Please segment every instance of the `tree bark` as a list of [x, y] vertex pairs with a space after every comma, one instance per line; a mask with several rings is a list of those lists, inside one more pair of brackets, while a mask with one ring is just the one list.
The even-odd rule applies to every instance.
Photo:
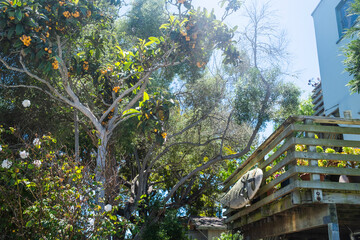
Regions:
[[102, 185], [99, 192], [98, 197], [97, 195], [98, 200], [103, 199], [105, 199], [106, 177], [105, 179], [106, 160], [108, 143], [109, 137], [105, 130], [99, 134], [99, 140], [97, 153], [96, 166], [96, 181], [100, 182]]
[[75, 158], [76, 162], [79, 162], [80, 160], [80, 155], [79, 138], [79, 124], [78, 113], [77, 109], [74, 109], [74, 126], [75, 142]]

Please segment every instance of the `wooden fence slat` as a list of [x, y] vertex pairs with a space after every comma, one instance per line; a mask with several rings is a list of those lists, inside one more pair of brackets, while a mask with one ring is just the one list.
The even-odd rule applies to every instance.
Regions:
[[360, 169], [347, 168], [329, 167], [325, 167], [301, 166], [297, 166], [297, 172], [302, 173], [322, 174], [342, 175], [356, 176], [360, 176]]
[[276, 178], [272, 181], [265, 185], [261, 188], [259, 190], [255, 197], [259, 195], [263, 194], [267, 192], [277, 185], [289, 178], [297, 174], [297, 167], [294, 167], [290, 169]]
[[360, 128], [350, 127], [344, 127], [332, 126], [312, 125], [308, 125], [294, 124], [293, 129], [294, 127], [294, 131], [301, 131], [319, 133], [317, 132], [326, 133], [345, 134], [360, 134]]
[[335, 118], [331, 117], [313, 116], [292, 116], [288, 118], [290, 118], [295, 122], [300, 122], [306, 120], [306, 119], [313, 120], [314, 123], [318, 123], [335, 124], [357, 125], [360, 125], [360, 120], [356, 119]]
[[292, 127], [292, 125], [290, 125], [271, 142], [263, 149], [259, 152], [258, 150], [257, 153], [259, 154], [254, 155], [254, 156], [250, 161], [250, 162], [243, 163], [238, 169], [240, 169], [235, 175], [229, 177], [228, 179], [231, 177], [231, 178], [228, 182], [224, 182], [225, 184], [223, 191], [227, 191], [231, 185], [233, 185], [237, 180], [241, 178], [241, 176], [251, 169], [256, 163], [260, 162], [263, 158], [267, 154], [274, 148], [285, 138], [293, 132]]
[[[295, 154], [292, 152], [282, 160], [279, 162], [269, 170], [264, 172], [263, 178], [265, 179], [272, 175], [291, 162], [295, 160]], [[263, 166], [264, 168], [266, 167], [264, 166]]]
[[295, 145], [295, 138], [290, 138], [289, 140], [284, 143], [281, 147], [268, 158], [262, 163], [259, 166], [259, 168], [263, 169], [264, 168], [267, 166], [268, 166], [275, 160], [279, 157], [286, 151], [291, 147]]
[[325, 139], [305, 138], [295, 138], [295, 143], [297, 144], [304, 145], [317, 146], [336, 147], [354, 147], [359, 148], [360, 146], [360, 141], [339, 140], [331, 139]]
[[311, 181], [299, 181], [298, 186], [298, 187], [308, 189], [323, 189], [330, 190], [349, 191], [360, 191], [360, 183], [347, 183], [331, 182]]
[[310, 159], [329, 160], [334, 160], [349, 161], [360, 162], [360, 155], [339, 154], [328, 153], [324, 153], [306, 152], [295, 152], [295, 158], [300, 159]]

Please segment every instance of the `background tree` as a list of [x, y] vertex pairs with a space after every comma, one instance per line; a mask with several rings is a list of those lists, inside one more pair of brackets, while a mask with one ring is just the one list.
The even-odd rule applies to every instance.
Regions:
[[[235, 99], [236, 109], [235, 116], [239, 122], [248, 122], [255, 127], [259, 118], [263, 122], [271, 120], [277, 122], [281, 122], [290, 115], [295, 113], [299, 102], [300, 90], [295, 84], [283, 81], [283, 77], [287, 75], [285, 66], [287, 65], [286, 39], [284, 32], [277, 28], [276, 14], [271, 10], [270, 1], [260, 6], [257, 1], [248, 2], [244, 7], [245, 17], [248, 19], [248, 23], [240, 34], [240, 40], [241, 46], [248, 55], [249, 61], [249, 68], [240, 75], [240, 80], [237, 86], [236, 101]], [[267, 99], [266, 104], [262, 104], [263, 99]]]
[[[360, 31], [359, 24], [359, 19], [357, 19], [355, 24], [347, 31], [345, 36], [352, 40], [348, 43], [344, 49], [344, 53], [346, 58], [344, 62], [346, 67], [345, 70], [349, 72], [353, 79], [349, 81], [348, 85], [352, 93], [360, 93], [360, 77], [359, 73], [360, 67], [360, 50], [359, 29]], [[351, 9], [349, 10], [349, 14], [353, 14], [358, 15], [360, 14], [360, 0], [355, 0], [353, 4], [352, 2]]]
[[[112, 165], [106, 163], [106, 157], [108, 150], [108, 142], [115, 129], [126, 120], [135, 115], [139, 115], [140, 125], [143, 130], [151, 126], [155, 131], [156, 146], [164, 142], [167, 134], [162, 127], [168, 116], [168, 102], [158, 95], [151, 98], [145, 92], [146, 87], [150, 80], [150, 76], [160, 68], [178, 64], [188, 59], [191, 73], [196, 73], [207, 62], [212, 50], [216, 47], [227, 52], [229, 58], [224, 58], [228, 62], [233, 58], [237, 58], [236, 50], [231, 46], [231, 31], [211, 14], [193, 11], [188, 14], [189, 21], [180, 15], [176, 18], [171, 17], [170, 22], [163, 26], [163, 36], [146, 40], [139, 40], [130, 51], [125, 51], [117, 45], [116, 39], [112, 38], [111, 29], [112, 20], [93, 2], [81, 1], [66, 2], [62, 1], [16, 1], [12, 2], [2, 1], [1, 6], [3, 13], [1, 17], [1, 44], [5, 47], [1, 61], [7, 69], [27, 75], [37, 81], [25, 83], [22, 87], [40, 90], [57, 100], [62, 102], [78, 110], [81, 114], [81, 118], [88, 122], [98, 139], [98, 146], [96, 166], [97, 178], [105, 184], [104, 170], [113, 171]], [[208, 24], [210, 32], [200, 28], [200, 24]], [[2, 82], [2, 87], [10, 87], [6, 82]], [[141, 111], [134, 109], [139, 104]], [[172, 4], [182, 5], [176, 2]]]

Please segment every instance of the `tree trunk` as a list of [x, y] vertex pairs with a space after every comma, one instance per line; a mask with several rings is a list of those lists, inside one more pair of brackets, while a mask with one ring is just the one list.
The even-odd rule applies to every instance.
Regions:
[[75, 108], [74, 110], [74, 126], [75, 142], [75, 158], [76, 162], [79, 162], [80, 158], [80, 154], [79, 139], [79, 125], [78, 112]]
[[101, 182], [102, 185], [98, 195], [98, 201], [101, 197], [101, 199], [105, 199], [105, 194], [106, 182], [105, 173], [107, 152], [108, 138], [108, 137], [104, 130], [104, 133], [100, 133], [99, 136], [99, 141], [97, 153], [96, 166], [96, 181]]

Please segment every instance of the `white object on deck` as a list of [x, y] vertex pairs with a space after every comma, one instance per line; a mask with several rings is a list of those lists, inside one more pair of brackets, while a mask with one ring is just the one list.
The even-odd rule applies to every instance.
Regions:
[[263, 178], [263, 173], [261, 169], [257, 168], [248, 172], [241, 177], [235, 184], [224, 196], [220, 201], [225, 207], [229, 207], [235, 209], [241, 208], [245, 206], [250, 203], [250, 200], [254, 197], [256, 193], [259, 189]]

